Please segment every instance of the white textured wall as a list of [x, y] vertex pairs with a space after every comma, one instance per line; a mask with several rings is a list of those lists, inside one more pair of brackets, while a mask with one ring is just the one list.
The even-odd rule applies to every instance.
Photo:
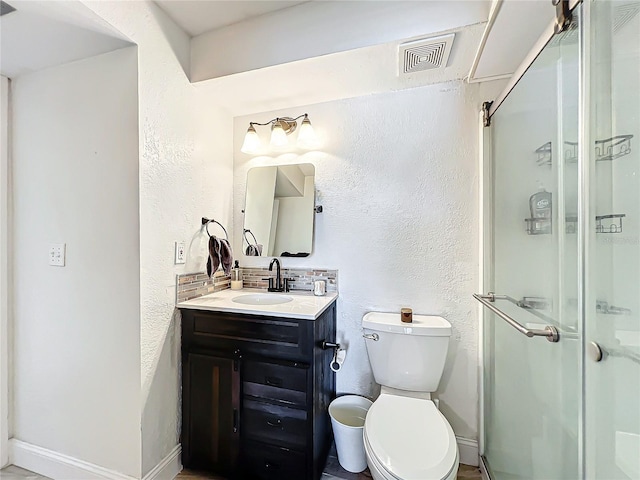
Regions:
[[92, 10], [138, 45], [139, 64], [140, 166], [140, 322], [142, 401], [142, 472], [143, 476], [159, 463], [179, 442], [179, 353], [180, 337], [177, 324], [173, 320], [175, 297], [175, 274], [184, 272], [184, 265], [174, 266], [174, 240], [188, 240], [199, 227], [201, 216], [215, 217], [231, 229], [232, 156], [231, 152], [232, 122], [230, 115], [217, 108], [215, 99], [204, 98], [199, 90], [189, 82], [184, 72], [189, 56], [189, 37], [152, 2], [100, 2], [85, 2]]
[[[15, 384], [14, 438], [135, 477], [140, 473], [140, 351], [139, 302], [137, 49], [128, 48], [21, 77], [13, 82], [13, 229]], [[67, 264], [64, 268], [48, 266], [48, 244], [67, 243]]]
[[[441, 400], [441, 408], [457, 435], [470, 438], [477, 437], [477, 352], [478, 330], [477, 307], [471, 295], [478, 284], [477, 115], [481, 102], [480, 87], [458, 81], [397, 92], [359, 97], [236, 118], [234, 126], [234, 183], [235, 249], [239, 249], [246, 174], [250, 167], [280, 163], [310, 162], [314, 164], [318, 203], [323, 205], [324, 213], [316, 215], [314, 253], [308, 258], [284, 258], [282, 266], [338, 268], [339, 272], [338, 341], [348, 346], [347, 360], [337, 379], [337, 391], [374, 395], [379, 391], [373, 380], [361, 332], [361, 318], [367, 311], [397, 311], [406, 305], [421, 314], [441, 314], [453, 324], [453, 331], [446, 367], [437, 395]], [[321, 150], [303, 154], [299, 151], [274, 157], [252, 157], [239, 151], [249, 121], [263, 122], [277, 116], [294, 116], [307, 111], [322, 142]], [[240, 265], [266, 265], [269, 259], [243, 257]]]

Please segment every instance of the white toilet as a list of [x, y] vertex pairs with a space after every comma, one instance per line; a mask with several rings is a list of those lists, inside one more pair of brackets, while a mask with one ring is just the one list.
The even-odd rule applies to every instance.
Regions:
[[456, 478], [459, 459], [457, 444], [452, 428], [431, 399], [431, 392], [436, 390], [443, 372], [451, 330], [451, 324], [439, 316], [413, 315], [413, 323], [401, 323], [399, 314], [369, 312], [363, 317], [363, 324], [368, 354], [375, 379], [382, 387], [381, 394], [368, 411], [364, 427], [364, 445], [368, 465], [374, 480], [447, 480]]

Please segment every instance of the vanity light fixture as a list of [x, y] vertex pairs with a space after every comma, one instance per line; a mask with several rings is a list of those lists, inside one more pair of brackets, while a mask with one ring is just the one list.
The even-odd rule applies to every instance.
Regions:
[[286, 124], [284, 120], [280, 121], [278, 118], [272, 125], [271, 130], [271, 134], [270, 145], [276, 149], [280, 149], [287, 146], [288, 143], [287, 134], [285, 131], [286, 126], [289, 133], [293, 132], [297, 126], [297, 123], [294, 122], [292, 128], [288, 128], [288, 124]]
[[254, 153], [260, 150], [261, 144], [260, 139], [252, 123], [249, 128], [245, 136], [241, 151], [247, 153]]
[[289, 145], [288, 135], [292, 133], [297, 129], [298, 125], [297, 121], [302, 118], [302, 120], [297, 140], [297, 146], [304, 149], [314, 149], [317, 145], [317, 139], [307, 113], [294, 118], [288, 117], [278, 117], [265, 123], [250, 122], [241, 150], [243, 153], [252, 154], [259, 153], [262, 147], [260, 139], [254, 126], [271, 126], [271, 133], [270, 146], [277, 150], [283, 149]]

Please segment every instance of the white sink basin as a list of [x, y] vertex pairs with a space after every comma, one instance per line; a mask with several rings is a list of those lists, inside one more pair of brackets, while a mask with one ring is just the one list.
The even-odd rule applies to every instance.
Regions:
[[274, 294], [263, 294], [260, 293], [256, 294], [247, 294], [238, 296], [233, 298], [232, 301], [236, 303], [252, 305], [274, 305], [286, 303], [290, 302], [294, 299], [291, 296]]

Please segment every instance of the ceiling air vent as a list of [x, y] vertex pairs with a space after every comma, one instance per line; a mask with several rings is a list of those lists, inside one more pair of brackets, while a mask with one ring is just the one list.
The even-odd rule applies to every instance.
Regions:
[[454, 33], [446, 35], [413, 41], [401, 44], [399, 48], [400, 72], [406, 74], [426, 70], [442, 68], [446, 67], [455, 35]]

